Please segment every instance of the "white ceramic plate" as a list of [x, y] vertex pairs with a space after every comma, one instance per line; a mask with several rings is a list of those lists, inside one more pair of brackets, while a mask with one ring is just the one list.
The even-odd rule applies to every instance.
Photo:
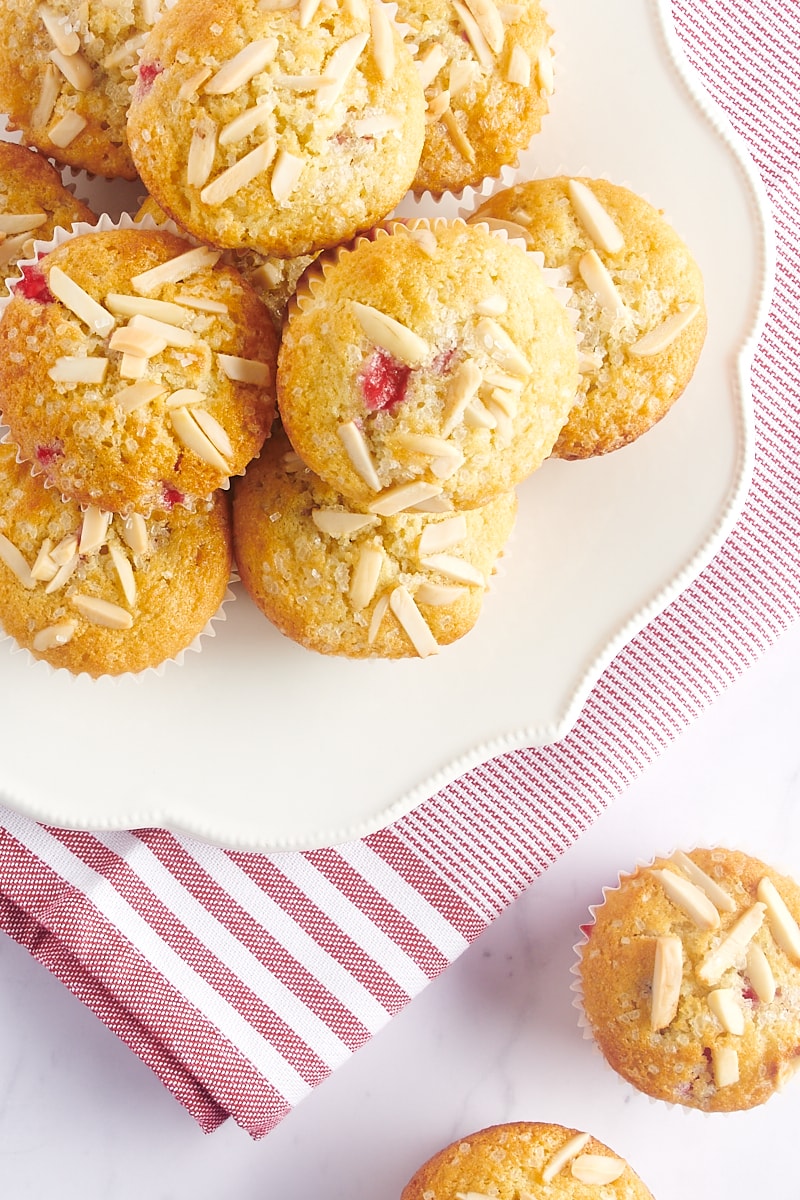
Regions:
[[[266, 850], [309, 848], [360, 836], [395, 819], [478, 762], [508, 749], [553, 742], [570, 730], [589, 691], [614, 654], [696, 576], [716, 551], [741, 508], [749, 478], [752, 436], [748, 384], [749, 360], [770, 291], [772, 254], [766, 203], [748, 157], [694, 81], [671, 32], [666, 0], [549, 0], [558, 68], [552, 111], [515, 176], [588, 173], [626, 184], [663, 208], [696, 255], [705, 276], [710, 331], [700, 364], [688, 390], [663, 422], [638, 443], [597, 462], [549, 462], [521, 488], [517, 529], [475, 631], [431, 660], [349, 662], [313, 655], [278, 635], [242, 593], [204, 650], [161, 675], [116, 681], [73, 679], [0, 645], [0, 788], [5, 802], [40, 819], [63, 826], [108, 829], [161, 825], [230, 846]], [[93, 184], [90, 198], [113, 212], [134, 204], [135, 189]]]

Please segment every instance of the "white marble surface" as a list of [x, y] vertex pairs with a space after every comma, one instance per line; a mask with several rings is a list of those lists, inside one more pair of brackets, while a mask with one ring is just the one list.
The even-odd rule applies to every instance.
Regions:
[[800, 627], [793, 629], [704, 716], [452, 967], [262, 1142], [254, 1143], [230, 1122], [207, 1138], [151, 1073], [42, 967], [0, 934], [0, 1196], [5, 1200], [222, 1200], [395, 1200], [414, 1168], [440, 1146], [485, 1125], [511, 1119], [552, 1120], [590, 1130], [629, 1159], [659, 1200], [694, 1198], [796, 1200], [800, 1193], [796, 1143], [800, 1111], [800, 1081], [758, 1111], [709, 1117], [651, 1102], [619, 1081], [577, 1029], [569, 986], [575, 928], [618, 868], [674, 846], [712, 841], [745, 847], [800, 877]]

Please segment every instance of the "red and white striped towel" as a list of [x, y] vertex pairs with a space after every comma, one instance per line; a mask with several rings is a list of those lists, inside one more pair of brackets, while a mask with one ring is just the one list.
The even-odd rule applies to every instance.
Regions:
[[769, 194], [777, 229], [778, 269], [773, 303], [752, 371], [757, 435], [755, 476], [745, 511], [725, 546], [698, 580], [615, 659], [594, 690], [574, 731], [557, 746], [508, 754], [473, 771], [390, 828], [356, 843], [306, 854], [261, 855], [227, 852], [158, 830], [93, 835], [45, 828], [10, 811], [0, 810], [0, 925], [63, 981], [150, 1066], [207, 1131], [230, 1115], [256, 1138], [275, 1126], [303, 1096], [407, 1003], [584, 830], [617, 793], [798, 615], [800, 604], [800, 276], [800, 9], [795, 0], [672, 0], [675, 25], [702, 80], [750, 147]]

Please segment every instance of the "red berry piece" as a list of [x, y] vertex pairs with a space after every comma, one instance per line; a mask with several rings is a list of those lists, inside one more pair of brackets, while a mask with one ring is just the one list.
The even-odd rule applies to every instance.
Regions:
[[441, 376], [445, 374], [450, 370], [453, 359], [456, 353], [455, 347], [451, 347], [442, 351], [435, 357], [430, 366], [430, 372]]
[[162, 487], [162, 506], [170, 512], [175, 505], [183, 504], [185, 497], [182, 492], [165, 484]]
[[164, 67], [155, 62], [145, 61], [140, 63], [136, 87], [136, 98], [140, 99], [147, 95], [158, 75], [162, 74]]
[[64, 452], [63, 447], [60, 443], [55, 443], [48, 445], [40, 445], [36, 447], [35, 454], [36, 460], [45, 468], [50, 466], [62, 456]]
[[411, 368], [396, 359], [386, 351], [378, 349], [366, 360], [359, 377], [362, 391], [367, 409], [372, 412], [387, 411], [391, 413], [405, 399]]
[[50, 292], [43, 273], [36, 265], [26, 265], [21, 268], [23, 278], [13, 284], [12, 289], [15, 295], [20, 295], [29, 300], [41, 303], [51, 303], [55, 300]]

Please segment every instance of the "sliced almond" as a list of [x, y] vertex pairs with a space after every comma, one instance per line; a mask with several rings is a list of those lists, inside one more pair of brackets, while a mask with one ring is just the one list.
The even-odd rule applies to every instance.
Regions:
[[590, 188], [580, 180], [571, 179], [568, 183], [569, 196], [576, 215], [590, 238], [604, 251], [614, 254], [619, 252], [624, 247], [624, 236], [610, 215]]
[[77, 535], [71, 533], [62, 538], [60, 542], [49, 552], [54, 562], [59, 566], [63, 566], [76, 555], [78, 548], [78, 539]]
[[490, 316], [479, 320], [475, 330], [477, 339], [491, 357], [506, 371], [514, 376], [525, 377], [529, 375], [532, 369], [530, 364], [505, 330]]
[[175, 298], [176, 304], [198, 311], [223, 315], [229, 313], [228, 306], [224, 303], [205, 296], [197, 296], [186, 293], [176, 293]]
[[195, 125], [189, 147], [187, 162], [186, 182], [189, 187], [203, 188], [208, 181], [212, 172], [217, 149], [218, 128], [215, 122], [205, 116], [201, 116]]
[[745, 970], [750, 983], [760, 1002], [765, 1003], [770, 1003], [774, 1000], [777, 990], [775, 978], [769, 961], [764, 951], [757, 943], [751, 942], [747, 949]]
[[442, 435], [447, 438], [462, 420], [466, 409], [476, 395], [482, 382], [482, 374], [474, 360], [466, 359], [459, 366], [448, 383], [442, 415]]
[[116, 316], [131, 317], [138, 315], [146, 316], [164, 323], [185, 328], [191, 321], [194, 315], [180, 304], [159, 300], [137, 295], [110, 293], [105, 298], [105, 307]]
[[395, 69], [395, 53], [394, 40], [391, 23], [386, 10], [380, 0], [377, 0], [370, 5], [370, 23], [373, 53], [380, 77], [386, 82], [393, 77]]
[[57, 358], [53, 366], [47, 373], [50, 379], [56, 382], [70, 383], [99, 384], [104, 381], [108, 365], [108, 360], [100, 357], [72, 356], [64, 356]]
[[427, 341], [403, 324], [392, 317], [371, 306], [355, 301], [350, 301], [351, 307], [364, 333], [376, 345], [384, 349], [401, 362], [411, 366], [417, 366], [428, 356], [430, 348]]
[[[485, 297], [476, 304], [475, 310], [479, 315], [492, 317], [502, 315], [507, 311], [508, 305], [508, 301], [507, 297], [499, 293], [494, 293]], [[524, 233], [528, 232], [523, 230]]]
[[455, 582], [482, 587], [486, 587], [486, 580], [484, 574], [472, 564], [456, 556], [441, 553], [420, 557], [420, 564], [427, 569], [436, 571]]
[[286, 74], [278, 72], [274, 76], [274, 81], [277, 86], [286, 88], [292, 91], [307, 92], [315, 91], [322, 87], [335, 83], [335, 77], [331, 75], [309, 74]]
[[502, 51], [505, 34], [505, 28], [499, 12], [493, 0], [465, 0], [466, 5], [475, 20], [491, 50], [497, 55]]
[[486, 402], [488, 409], [497, 416], [499, 422], [501, 417], [511, 421], [517, 415], [519, 404], [518, 393], [501, 388], [493, 388]]
[[[167, 347], [167, 340], [150, 330], [145, 329], [128, 324], [115, 330], [108, 341], [109, 349], [129, 358], [136, 357], [146, 360], [159, 354]], [[132, 377], [126, 373], [125, 378]]]
[[221, 146], [225, 146], [235, 144], [249, 136], [256, 130], [272, 123], [274, 119], [273, 111], [264, 103], [259, 103], [246, 109], [226, 124], [220, 131], [218, 141]]
[[325, 74], [334, 76], [336, 81], [318, 90], [315, 99], [315, 107], [318, 112], [323, 113], [330, 111], [344, 90], [350, 75], [354, 69], [369, 39], [369, 32], [364, 32], [349, 38], [334, 50], [325, 66]]
[[426, 122], [430, 124], [440, 120], [443, 116], [450, 106], [450, 95], [448, 91], [442, 91], [430, 97], [427, 102], [426, 109]]
[[770, 878], [764, 876], [759, 883], [757, 891], [758, 899], [766, 905], [768, 923], [774, 940], [794, 963], [800, 964], [800, 929], [786, 904]]
[[164, 340], [167, 346], [182, 349], [189, 349], [197, 345], [199, 339], [190, 330], [178, 327], [171, 323], [142, 314], [136, 314], [128, 321], [128, 328], [144, 332]]
[[493, 413], [490, 412], [478, 398], [474, 398], [465, 410], [463, 416], [465, 426], [476, 429], [495, 429], [497, 425], [497, 420]]
[[215, 266], [222, 252], [206, 247], [196, 247], [132, 278], [131, 285], [136, 293], [147, 296], [151, 295], [164, 285], [180, 282], [200, 271]]
[[137, 595], [137, 587], [133, 568], [128, 558], [119, 546], [112, 543], [109, 548], [110, 555], [126, 602], [131, 607], [135, 606]]
[[365, 484], [375, 491], [380, 491], [380, 481], [365, 438], [363, 433], [353, 421], [339, 425], [337, 432], [340, 440], [355, 471]]
[[476, 161], [475, 150], [459, 126], [456, 116], [450, 108], [442, 114], [441, 121], [446, 129], [451, 140], [461, 156], [469, 163], [474, 165]]
[[42, 129], [47, 125], [51, 117], [62, 86], [62, 76], [54, 64], [48, 63], [44, 72], [40, 94], [31, 116], [31, 129]]
[[453, 7], [476, 57], [481, 66], [489, 70], [493, 69], [494, 59], [491, 49], [481, 29], [469, 9], [458, 0], [453, 0]]
[[409, 238], [416, 244], [426, 257], [433, 259], [436, 255], [438, 244], [435, 234], [431, 229], [424, 227], [407, 230]]
[[166, 405], [167, 409], [200, 405], [207, 403], [209, 399], [209, 394], [198, 389], [192, 388], [181, 388], [171, 392], [166, 401]]
[[131, 628], [133, 624], [133, 618], [130, 612], [115, 604], [97, 597], [86, 595], [82, 593], [74, 593], [70, 599], [72, 604], [85, 619], [91, 623], [106, 628], [116, 630], [126, 630]]
[[423, 90], [431, 85], [441, 69], [445, 66], [448, 60], [447, 54], [440, 42], [433, 42], [426, 51], [415, 60], [415, 65]]
[[667, 896], [675, 904], [701, 929], [710, 930], [718, 928], [720, 920], [718, 911], [706, 895], [693, 883], [672, 871], [664, 869], [650, 872], [660, 883]]
[[142, 23], [147, 26], [153, 26], [160, 13], [162, 0], [140, 0], [141, 16]]
[[660, 324], [629, 346], [629, 352], [640, 357], [651, 357], [668, 348], [692, 322], [701, 311], [698, 304], [692, 303], [668, 317]]
[[582, 1154], [573, 1159], [570, 1169], [573, 1177], [583, 1184], [600, 1186], [612, 1183], [621, 1177], [626, 1169], [626, 1163], [613, 1155]]
[[683, 947], [680, 937], [668, 935], [656, 938], [652, 986], [650, 1024], [652, 1030], [659, 1031], [669, 1026], [677, 1013], [680, 996], [683, 973]]
[[230, 461], [234, 456], [234, 450], [228, 433], [218, 420], [208, 411], [202, 408], [193, 408], [192, 416], [208, 439], [224, 458]]
[[419, 503], [430, 499], [442, 492], [442, 488], [438, 485], [428, 484], [421, 481], [414, 481], [409, 483], [401, 484], [386, 490], [368, 505], [368, 511], [383, 517], [395, 515]]
[[124, 540], [135, 555], [142, 555], [148, 552], [150, 544], [146, 520], [141, 514], [134, 513], [124, 519], [122, 526], [122, 535]]
[[733, 1085], [739, 1080], [739, 1063], [737, 1050], [729, 1044], [723, 1043], [711, 1047], [712, 1065], [714, 1080], [717, 1089]]
[[494, 389], [500, 389], [513, 392], [517, 395], [521, 394], [525, 382], [519, 377], [515, 377], [499, 370], [495, 370], [490, 367], [483, 371], [483, 384]]
[[116, 68], [133, 67], [138, 58], [138, 53], [143, 47], [147, 39], [148, 33], [142, 33], [133, 36], [118, 46], [102, 60], [102, 66], [104, 70], [109, 71]]
[[267, 170], [275, 156], [276, 144], [274, 138], [268, 138], [224, 171], [203, 189], [200, 194], [201, 201], [210, 207], [215, 207], [224, 203], [249, 184], [260, 174]]
[[396, 446], [415, 455], [426, 457], [457, 458], [461, 456], [459, 448], [445, 438], [429, 435], [405, 433], [399, 433], [394, 440]]
[[391, 132], [396, 132], [400, 130], [400, 124], [396, 118], [386, 115], [376, 115], [353, 121], [353, 130], [357, 137], [364, 138], [381, 136]]
[[28, 234], [24, 233], [12, 236], [0, 233], [0, 266], [7, 266], [13, 259], [33, 257], [32, 240]]
[[168, 390], [165, 385], [147, 381], [140, 381], [117, 391], [111, 398], [111, 402], [117, 404], [123, 412], [130, 413], [160, 397]]
[[320, 5], [320, 0], [299, 0], [299, 25], [301, 29], [306, 29], [313, 19]]
[[379, 598], [374, 607], [368, 630], [367, 639], [369, 645], [374, 644], [379, 632], [389, 604], [389, 593], [386, 593]]
[[93, 83], [93, 74], [91, 66], [85, 57], [79, 52], [67, 56], [57, 49], [53, 49], [50, 53], [49, 57], [67, 81], [76, 91], [85, 92], [91, 88]]
[[419, 585], [414, 594], [414, 598], [417, 604], [424, 604], [435, 607], [448, 606], [470, 594], [469, 588], [463, 586], [434, 584], [426, 581]]
[[733, 988], [721, 988], [711, 991], [708, 995], [707, 1000], [709, 1008], [720, 1023], [725, 1031], [736, 1036], [742, 1036], [745, 1026], [744, 1012], [736, 999]]
[[438, 653], [439, 645], [411, 595], [403, 585], [399, 585], [389, 594], [389, 606], [414, 647], [418, 655], [423, 658]]
[[449, 479], [458, 472], [465, 462], [465, 455], [460, 450], [456, 450], [455, 453], [450, 453], [446, 456], [432, 458], [429, 463], [429, 467], [431, 472], [436, 479], [443, 480]]
[[295, 189], [298, 183], [304, 167], [304, 159], [285, 150], [281, 149], [276, 158], [270, 182], [270, 189], [275, 200], [279, 204], [284, 204]]
[[571, 1160], [577, 1156], [590, 1140], [590, 1135], [586, 1133], [578, 1133], [573, 1136], [557, 1151], [551, 1157], [542, 1168], [542, 1183], [549, 1184], [558, 1175]]
[[1, 213], [0, 218], [0, 232], [9, 235], [31, 232], [42, 225], [48, 220], [45, 213], [27, 214], [17, 214]]
[[736, 904], [732, 897], [713, 879], [698, 867], [690, 857], [682, 851], [676, 851], [671, 857], [671, 861], [696, 885], [706, 894], [719, 912], [726, 912], [733, 913], [736, 909]]
[[209, 78], [212, 73], [212, 67], [204, 66], [194, 73], [181, 84], [178, 91], [178, 99], [183, 100], [191, 100], [196, 96], [199, 89]]
[[229, 466], [220, 453], [200, 427], [188, 408], [183, 407], [171, 410], [170, 414], [172, 426], [178, 439], [185, 448], [193, 452], [205, 463], [227, 477], [230, 473]]
[[540, 89], [542, 93], [547, 96], [552, 95], [555, 89], [555, 79], [553, 67], [553, 57], [552, 53], [548, 47], [544, 47], [539, 53], [537, 60], [537, 71]]
[[95, 506], [90, 506], [84, 511], [78, 550], [79, 554], [85, 556], [98, 552], [105, 543], [108, 529], [111, 518], [111, 514]]
[[83, 131], [88, 123], [86, 119], [72, 109], [52, 125], [48, 131], [48, 138], [54, 146], [63, 149], [70, 145]]
[[745, 957], [748, 944], [762, 925], [766, 911], [766, 905], [757, 901], [748, 909], [730, 929], [727, 934], [717, 946], [708, 952], [696, 970], [697, 977], [704, 983], [712, 986], [719, 983], [726, 970], [736, 965], [739, 960]]
[[34, 637], [32, 645], [33, 649], [38, 652], [44, 652], [69, 643], [73, 636], [77, 627], [76, 622], [69, 620], [64, 620], [38, 631]]
[[298, 0], [259, 0], [258, 7], [261, 11], [269, 12], [280, 11], [288, 11], [298, 6]]
[[225, 95], [233, 93], [250, 81], [255, 75], [260, 74], [275, 57], [278, 47], [277, 38], [270, 37], [255, 40], [245, 47], [223, 65], [203, 86], [203, 92], [212, 95]]
[[56, 574], [45, 587], [46, 594], [52, 594], [64, 587], [76, 570], [80, 560], [78, 553], [76, 551], [69, 559], [60, 566]]
[[81, 287], [58, 267], [53, 265], [48, 276], [48, 286], [51, 293], [92, 330], [102, 337], [108, 337], [115, 325], [115, 317], [96, 301]]
[[376, 516], [331, 509], [314, 509], [311, 513], [312, 521], [319, 530], [326, 535], [335, 537], [348, 536], [379, 524], [379, 520]]
[[530, 55], [517, 43], [512, 49], [506, 73], [507, 82], [524, 87], [530, 87], [532, 67]]
[[581, 374], [589, 374], [599, 370], [603, 362], [602, 354], [600, 352], [588, 353], [578, 350], [578, 369]]
[[462, 512], [441, 522], [433, 522], [426, 524], [421, 534], [418, 549], [419, 555], [424, 555], [438, 553], [454, 546], [465, 540], [467, 536], [467, 525], [466, 518]]
[[268, 364], [258, 361], [220, 353], [216, 356], [224, 374], [229, 380], [265, 387], [269, 385], [271, 377], [271, 372]]
[[616, 316], [624, 316], [627, 310], [609, 272], [593, 248], [579, 259], [578, 268], [581, 278], [604, 310]]
[[429, 514], [439, 514], [447, 512], [452, 512], [454, 508], [452, 501], [443, 494], [439, 494], [428, 498], [415, 504], [411, 505], [407, 511]]
[[0, 533], [0, 559], [14, 575], [22, 586], [29, 590], [35, 587], [36, 581], [33, 576], [30, 567], [19, 549], [4, 534]]
[[68, 56], [77, 53], [81, 47], [80, 37], [71, 25], [67, 14], [61, 14], [46, 5], [40, 5], [38, 12], [48, 34], [57, 50], [63, 55]]
[[52, 542], [51, 538], [46, 538], [39, 549], [36, 559], [31, 570], [31, 577], [38, 582], [48, 582], [57, 574], [58, 566], [52, 558], [50, 552], [52, 548]]
[[448, 90], [452, 98], [456, 97], [473, 86], [480, 77], [480, 65], [473, 60], [458, 60], [451, 62], [448, 81]]
[[352, 577], [348, 596], [350, 603], [354, 610], [359, 611], [366, 607], [371, 601], [375, 593], [385, 557], [383, 550], [376, 547], [364, 547], [360, 553]]

